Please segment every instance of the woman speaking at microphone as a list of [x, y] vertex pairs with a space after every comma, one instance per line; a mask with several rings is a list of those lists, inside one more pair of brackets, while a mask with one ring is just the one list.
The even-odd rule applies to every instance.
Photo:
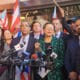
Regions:
[[[46, 75], [48, 76], [46, 76], [42, 79], [40, 80], [63, 80], [63, 75], [62, 77], [61, 69], [63, 65], [64, 51], [63, 40], [61, 39], [57, 39], [57, 38], [53, 36], [54, 30], [54, 28], [52, 24], [50, 23], [46, 23], [43, 28], [44, 33], [44, 37], [39, 40], [39, 45], [38, 43], [34, 45], [36, 46], [35, 47], [36, 49], [41, 48], [42, 55], [44, 56], [43, 58], [45, 58], [44, 60], [47, 61], [45, 60], [49, 61], [50, 61], [50, 60], [54, 63], [53, 66], [53, 67], [49, 73]], [[45, 56], [47, 56], [47, 55], [50, 56], [49, 54], [54, 52], [56, 56], [57, 54], [57, 56], [55, 59], [53, 56], [51, 60], [50, 58], [49, 56], [47, 59]], [[51, 49], [49, 52], [50, 47]]]

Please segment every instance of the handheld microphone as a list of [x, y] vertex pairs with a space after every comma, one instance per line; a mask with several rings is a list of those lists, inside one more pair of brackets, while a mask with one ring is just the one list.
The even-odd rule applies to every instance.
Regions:
[[24, 46], [24, 44], [18, 44], [14, 46], [14, 50], [17, 51], [22, 50]]
[[15, 47], [11, 49], [4, 53], [5, 54], [0, 55], [1, 57], [5, 57], [10, 55], [18, 51], [23, 49], [24, 45], [25, 44], [18, 44], [14, 46]]
[[52, 52], [50, 56], [52, 58], [56, 59], [58, 55], [54, 52]]
[[37, 60], [38, 58], [38, 56], [35, 52], [33, 55], [32, 53], [31, 59]]
[[46, 54], [49, 55], [52, 53], [52, 46], [48, 46], [48, 48], [46, 50]]

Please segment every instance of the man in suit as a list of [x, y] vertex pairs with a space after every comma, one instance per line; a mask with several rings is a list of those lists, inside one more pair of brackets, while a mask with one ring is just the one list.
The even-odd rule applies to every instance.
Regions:
[[21, 36], [20, 25], [21, 24], [17, 24], [14, 28], [14, 31], [12, 36], [14, 37], [12, 38], [20, 37]]
[[78, 41], [76, 42], [78, 42], [77, 46], [77, 50], [75, 51], [77, 51], [77, 55], [76, 58], [77, 56], [76, 61], [76, 71], [78, 75], [78, 80], [80, 80], [80, 16], [76, 21], [75, 23], [76, 27], [76, 31], [78, 35]]
[[80, 40], [80, 19], [77, 19], [75, 23], [75, 35], [73, 35], [71, 39], [69, 39], [67, 48], [65, 58], [65, 64], [67, 71], [69, 75], [69, 79], [72, 80], [78, 80], [78, 75], [80, 75], [79, 72], [80, 74], [80, 44], [79, 46]]
[[36, 21], [34, 21], [31, 26], [31, 29], [32, 31], [30, 35], [36, 39], [39, 40], [41, 38], [42, 38], [43, 35], [41, 33], [42, 30], [40, 22]]
[[52, 22], [52, 23], [54, 27], [55, 33], [55, 37], [58, 38], [62, 37], [63, 33], [62, 28], [62, 24], [60, 20], [61, 19], [55, 18], [57, 19], [53, 19]]

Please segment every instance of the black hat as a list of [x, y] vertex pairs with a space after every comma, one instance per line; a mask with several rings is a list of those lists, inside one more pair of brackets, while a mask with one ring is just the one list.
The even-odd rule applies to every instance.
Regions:
[[73, 17], [68, 20], [67, 21], [68, 24], [74, 23], [77, 19], [77, 17]]
[[80, 19], [80, 16], [76, 16], [74, 17], [73, 17], [68, 20], [67, 21], [68, 24], [74, 23], [77, 19]]

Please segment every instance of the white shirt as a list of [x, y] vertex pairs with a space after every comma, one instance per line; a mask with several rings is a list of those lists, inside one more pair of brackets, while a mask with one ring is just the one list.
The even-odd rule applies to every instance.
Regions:
[[[28, 46], [29, 39], [29, 35], [25, 36], [24, 38], [22, 37], [20, 41], [20, 43], [24, 44], [24, 46], [23, 51], [27, 51], [26, 50]], [[24, 42], [25, 42], [26, 43], [24, 43]]]
[[61, 34], [61, 31], [57, 32], [58, 33], [54, 36], [59, 39]]
[[[28, 46], [29, 39], [29, 35], [28, 35], [24, 37], [21, 37], [20, 42], [18, 43], [23, 44], [24, 44], [24, 46], [22, 50], [18, 52], [18, 56], [21, 57], [23, 52], [26, 52], [26, 50]], [[24, 43], [25, 41], [25, 45]]]
[[38, 34], [34, 34], [34, 38], [37, 39], [39, 39], [40, 35]]

